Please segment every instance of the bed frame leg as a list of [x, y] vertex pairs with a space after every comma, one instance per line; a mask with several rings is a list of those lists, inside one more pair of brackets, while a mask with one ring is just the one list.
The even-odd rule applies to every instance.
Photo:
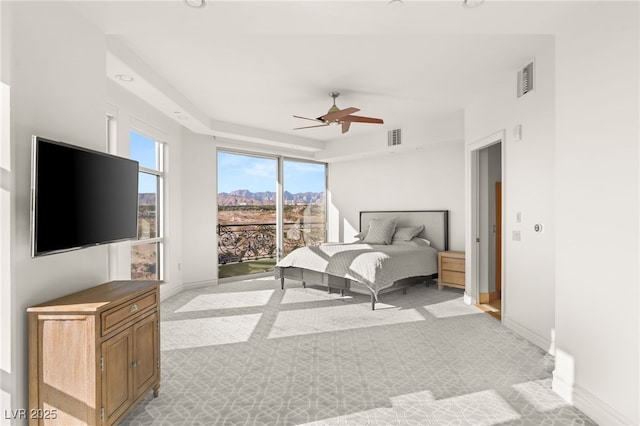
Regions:
[[284, 279], [285, 281], [284, 277], [281, 277], [281, 290], [285, 289], [284, 288]]
[[344, 289], [341, 289], [340, 292], [340, 296], [343, 297], [344, 297]]
[[373, 294], [371, 296], [371, 309], [374, 310], [375, 310], [375, 298]]
[[406, 295], [407, 293], [407, 288], [405, 288], [407, 287], [403, 288], [402, 293]]
[[301, 287], [306, 288], [306, 284], [303, 280], [302, 285], [303, 286]]

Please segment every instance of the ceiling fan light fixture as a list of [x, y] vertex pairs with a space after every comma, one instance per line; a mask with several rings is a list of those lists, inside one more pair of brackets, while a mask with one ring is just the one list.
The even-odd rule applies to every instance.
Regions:
[[463, 0], [463, 7], [468, 8], [475, 8], [481, 6], [484, 2], [484, 0]]
[[203, 0], [185, 0], [185, 3], [189, 6], [193, 8], [200, 8], [205, 6], [205, 1]]
[[117, 74], [119, 75], [115, 75], [115, 78], [121, 81], [126, 82], [130, 82], [134, 81], [134, 78], [131, 76], [127, 74]]

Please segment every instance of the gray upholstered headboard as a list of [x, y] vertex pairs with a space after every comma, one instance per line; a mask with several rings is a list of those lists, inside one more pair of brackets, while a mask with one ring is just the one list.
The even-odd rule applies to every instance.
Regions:
[[448, 250], [448, 210], [425, 210], [421, 211], [360, 211], [360, 230], [367, 229], [369, 221], [374, 218], [383, 218], [398, 217], [397, 226], [411, 226], [424, 225], [425, 229], [417, 236], [428, 239], [431, 243], [431, 246], [440, 251]]

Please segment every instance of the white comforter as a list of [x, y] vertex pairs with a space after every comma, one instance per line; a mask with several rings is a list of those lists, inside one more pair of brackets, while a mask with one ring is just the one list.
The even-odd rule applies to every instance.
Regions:
[[298, 267], [346, 278], [357, 281], [365, 285], [377, 297], [378, 292], [392, 285], [395, 281], [405, 278], [429, 275], [437, 273], [437, 250], [429, 246], [419, 247], [400, 245], [373, 245], [357, 243], [347, 244], [324, 244], [319, 246], [298, 248], [277, 263], [275, 267]]

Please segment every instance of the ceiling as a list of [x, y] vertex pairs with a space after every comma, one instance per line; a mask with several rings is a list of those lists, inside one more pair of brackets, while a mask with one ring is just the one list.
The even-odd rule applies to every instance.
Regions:
[[[464, 106], [483, 93], [491, 80], [506, 73], [514, 73], [553, 42], [553, 31], [574, 8], [576, 2], [501, 2], [488, 0], [479, 8], [465, 8], [459, 0], [433, 1], [406, 1], [397, 7], [385, 1], [324, 2], [316, 1], [257, 2], [208, 0], [204, 8], [191, 8], [181, 0], [80, 2], [72, 6], [108, 35], [107, 75], [126, 74], [134, 76], [134, 82], [115, 81], [196, 132], [256, 141], [286, 141], [310, 150], [320, 150], [324, 142], [346, 137], [360, 136], [460, 114]], [[361, 115], [384, 118], [384, 125], [354, 123], [348, 135], [341, 135], [339, 126], [293, 131], [294, 127], [314, 124], [291, 116], [317, 117], [324, 114], [331, 105], [330, 91], [341, 92], [336, 104], [341, 108], [358, 107]]]

